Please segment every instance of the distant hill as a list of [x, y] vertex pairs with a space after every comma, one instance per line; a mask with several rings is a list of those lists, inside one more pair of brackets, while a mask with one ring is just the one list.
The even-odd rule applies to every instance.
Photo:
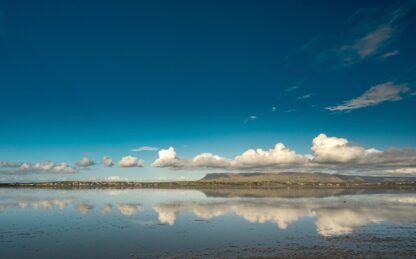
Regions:
[[362, 183], [389, 182], [411, 181], [415, 181], [416, 178], [406, 177], [391, 177], [369, 176], [347, 175], [320, 173], [309, 173], [287, 172], [280, 173], [212, 173], [208, 174], [199, 181], [206, 182], [227, 182], [242, 183], [265, 182], [275, 182], [289, 184], [297, 184], [301, 183], [306, 184], [329, 184]]

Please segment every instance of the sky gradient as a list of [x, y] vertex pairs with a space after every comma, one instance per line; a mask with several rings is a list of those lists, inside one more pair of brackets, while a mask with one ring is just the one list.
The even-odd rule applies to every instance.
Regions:
[[[415, 121], [416, 81], [416, 24], [415, 1], [347, 1], [341, 2], [313, 1], [181, 1], [22, 1], [0, 1], [0, 166], [0, 181], [52, 179], [127, 179], [137, 180], [194, 179], [210, 172], [257, 170], [267, 171], [294, 170], [344, 172], [416, 173], [416, 125]], [[252, 148], [273, 149], [277, 143], [282, 143], [301, 160], [286, 161], [287, 153], [265, 153], [266, 161], [255, 152], [253, 164], [236, 161], [235, 157]], [[158, 152], [173, 147], [177, 155], [164, 153], [172, 160], [157, 163]], [[196, 165], [192, 158], [206, 152], [212, 153], [211, 160]], [[325, 144], [343, 148], [336, 150], [311, 142], [320, 135]], [[340, 152], [344, 157], [335, 159], [323, 155], [322, 148], [329, 152]], [[212, 164], [214, 155], [219, 155], [221, 164]], [[112, 159], [113, 167], [108, 159], [102, 163], [104, 155]], [[390, 148], [396, 148], [393, 161]], [[48, 160], [55, 164], [38, 164]], [[362, 161], [357, 158], [369, 155]]]

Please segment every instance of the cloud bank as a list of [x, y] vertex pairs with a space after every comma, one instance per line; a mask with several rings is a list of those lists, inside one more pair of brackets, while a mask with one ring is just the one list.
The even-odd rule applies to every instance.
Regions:
[[[244, 170], [248, 169], [257, 170], [277, 169], [292, 170], [315, 171], [351, 171], [360, 170], [360, 172], [385, 173], [400, 174], [401, 172], [408, 174], [416, 171], [416, 150], [409, 148], [390, 148], [383, 151], [372, 148], [366, 148], [351, 142], [344, 138], [330, 137], [324, 134], [320, 134], [312, 140], [311, 154], [302, 155], [287, 147], [282, 143], [277, 143], [273, 148], [266, 150], [260, 148], [256, 149], [250, 149], [237, 156], [232, 159], [224, 157], [211, 153], [201, 153], [190, 159], [183, 159], [178, 156], [174, 148], [162, 149], [159, 152], [159, 157], [152, 163], [155, 167], [180, 169], [187, 168], [200, 168], [234, 170]], [[401, 168], [407, 168], [404, 170], [398, 170]]]
[[19, 163], [0, 161], [0, 168], [5, 168], [5, 170], [0, 171], [0, 173], [5, 174], [13, 174], [18, 175], [18, 174], [41, 173], [77, 173], [77, 170], [69, 165], [68, 163], [57, 163], [50, 161], [43, 162], [37, 163], [29, 163], [25, 162], [23, 163]]

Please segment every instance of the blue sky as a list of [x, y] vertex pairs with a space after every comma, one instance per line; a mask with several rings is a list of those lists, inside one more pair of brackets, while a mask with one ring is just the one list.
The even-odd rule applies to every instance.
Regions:
[[[0, 161], [19, 163], [66, 162], [73, 167], [83, 156], [95, 161], [96, 165], [77, 169], [78, 174], [26, 174], [27, 179], [72, 177], [85, 179], [118, 176], [133, 179], [158, 179], [202, 176], [207, 170], [198, 168], [175, 170], [150, 166], [159, 155], [156, 151], [134, 152], [129, 150], [143, 146], [166, 149], [172, 146], [180, 158], [189, 159], [206, 151], [231, 159], [251, 148], [271, 149], [278, 142], [302, 155], [310, 154], [313, 139], [323, 132], [329, 137], [348, 138], [348, 146], [355, 145], [382, 151], [392, 147], [413, 149], [416, 145], [415, 101], [416, 81], [415, 45], [416, 41], [415, 1], [367, 1], [322, 2], [298, 1], [123, 1], [116, 3], [109, 1], [0, 1], [0, 86], [1, 94]], [[129, 155], [144, 160], [144, 167], [120, 168], [117, 164], [121, 158]], [[113, 158], [115, 166], [107, 168], [99, 164], [103, 155]], [[24, 176], [5, 174], [0, 177], [4, 181]], [[229, 168], [215, 167], [214, 172]], [[414, 168], [410, 162], [405, 167]]]

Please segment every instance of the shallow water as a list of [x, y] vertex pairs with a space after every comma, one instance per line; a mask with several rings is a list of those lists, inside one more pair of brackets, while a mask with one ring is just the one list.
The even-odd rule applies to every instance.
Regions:
[[96, 190], [0, 189], [0, 258], [87, 258], [96, 257], [105, 258], [202, 257], [305, 256], [330, 257], [336, 256], [375, 257], [416, 257], [416, 193], [399, 191], [386, 192], [366, 190], [343, 191], [345, 190], [212, 190], [205, 191], [191, 190], [132, 189], [126, 190]]

